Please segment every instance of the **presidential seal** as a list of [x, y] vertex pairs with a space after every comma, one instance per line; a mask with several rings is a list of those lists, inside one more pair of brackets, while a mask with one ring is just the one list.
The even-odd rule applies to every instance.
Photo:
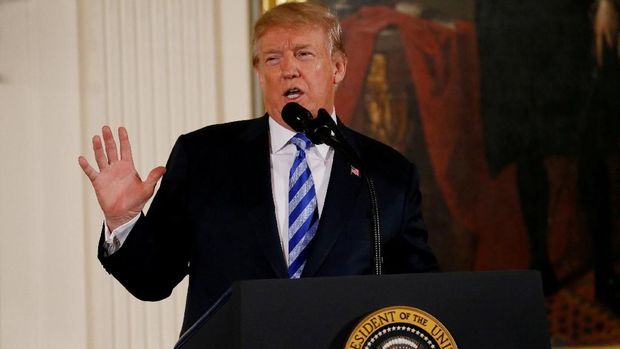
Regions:
[[419, 309], [405, 306], [392, 306], [375, 311], [360, 321], [350, 335], [346, 343], [345, 349], [458, 349], [457, 345], [448, 330], [435, 318], [429, 314]]

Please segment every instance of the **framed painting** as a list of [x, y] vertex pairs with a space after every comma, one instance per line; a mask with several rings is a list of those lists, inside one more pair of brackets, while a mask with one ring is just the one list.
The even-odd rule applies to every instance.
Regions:
[[[541, 273], [546, 294], [549, 328], [554, 347], [603, 345], [620, 349], [620, 145], [620, 108], [617, 96], [620, 86], [619, 58], [610, 53], [603, 66], [597, 66], [592, 54], [592, 16], [597, 6], [584, 2], [560, 0], [510, 2], [489, 0], [323, 0], [340, 16], [349, 63], [346, 78], [337, 89], [336, 112], [346, 124], [399, 150], [417, 166], [421, 175], [424, 216], [430, 232], [430, 242], [444, 270], [538, 269]], [[255, 17], [277, 2], [265, 1], [253, 5]]]

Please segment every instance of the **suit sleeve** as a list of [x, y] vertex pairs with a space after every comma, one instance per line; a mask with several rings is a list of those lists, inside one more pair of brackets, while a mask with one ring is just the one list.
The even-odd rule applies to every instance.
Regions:
[[187, 191], [189, 161], [188, 156], [183, 144], [183, 135], [176, 142], [166, 166], [167, 171], [162, 180], [160, 188], [154, 198], [147, 215], [142, 214], [120, 249], [110, 256], [106, 256], [103, 244], [104, 240], [103, 232], [99, 242], [98, 257], [104, 268], [116, 278], [128, 291], [141, 300], [154, 301], [163, 299], [169, 296], [174, 288], [184, 277], [188, 272], [189, 250], [189, 235], [187, 226], [185, 198]]
[[439, 271], [439, 266], [436, 258], [428, 244], [428, 232], [422, 216], [421, 203], [421, 194], [419, 188], [419, 175], [414, 165], [410, 164], [408, 171], [408, 183], [404, 198], [401, 217], [402, 217], [400, 233], [396, 237], [385, 243], [384, 248], [384, 265], [386, 273], [404, 273], [427, 272]]

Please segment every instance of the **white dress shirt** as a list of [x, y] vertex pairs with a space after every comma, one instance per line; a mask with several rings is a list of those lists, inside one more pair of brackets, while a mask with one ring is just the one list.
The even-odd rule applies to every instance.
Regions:
[[[275, 215], [280, 238], [282, 251], [288, 266], [288, 201], [289, 173], [297, 152], [296, 147], [289, 141], [296, 133], [279, 124], [269, 116], [270, 157], [272, 193], [274, 199]], [[312, 146], [306, 150], [306, 159], [310, 168], [316, 191], [319, 216], [321, 215], [326, 195], [333, 162], [334, 149], [324, 144]], [[112, 254], [121, 247], [140, 215], [138, 215], [130, 221], [120, 226], [111, 232], [105, 223], [105, 241], [108, 254]], [[336, 122], [335, 111], [331, 116]]]

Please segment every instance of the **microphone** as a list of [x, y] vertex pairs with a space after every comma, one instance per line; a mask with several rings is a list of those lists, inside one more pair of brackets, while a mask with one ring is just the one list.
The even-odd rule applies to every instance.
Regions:
[[336, 148], [339, 147], [348, 146], [347, 142], [329, 113], [325, 109], [321, 108], [318, 110], [317, 117], [313, 121], [313, 127], [312, 131], [316, 136], [319, 139], [324, 143], [331, 146]]
[[295, 102], [290, 102], [284, 106], [281, 113], [284, 121], [297, 132], [303, 133], [315, 144], [323, 144], [323, 143], [346, 152], [348, 156], [353, 155], [352, 161], [359, 164], [359, 159], [340, 131], [329, 113], [323, 108], [318, 109], [317, 118], [312, 118], [312, 114], [307, 109]]
[[317, 145], [325, 143], [320, 134], [316, 133], [317, 125], [312, 116], [311, 112], [296, 102], [288, 102], [283, 108], [281, 114], [284, 121], [296, 132], [305, 134], [312, 143]]
[[357, 153], [340, 131], [330, 114], [325, 109], [321, 108], [318, 111], [317, 116], [313, 121], [311, 131], [313, 136], [322, 142], [344, 153], [345, 155], [354, 166], [359, 167], [365, 171], [366, 167]]
[[292, 128], [297, 132], [301, 133], [305, 133], [311, 128], [312, 118], [310, 111], [309, 111], [297, 103], [293, 102], [288, 102], [283, 108], [281, 114], [285, 122]]

